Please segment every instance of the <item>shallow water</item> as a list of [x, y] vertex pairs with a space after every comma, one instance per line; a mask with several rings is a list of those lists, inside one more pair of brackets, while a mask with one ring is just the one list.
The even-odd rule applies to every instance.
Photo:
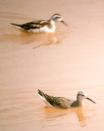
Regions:
[[[63, 131], [79, 131], [83, 129], [83, 131], [93, 130], [98, 131], [98, 130], [103, 131], [104, 127], [103, 121], [104, 121], [103, 113], [104, 107], [103, 100], [104, 102], [104, 35], [103, 37], [104, 31], [104, 4], [103, 0], [78, 0], [71, 0], [51, 1], [47, 0], [43, 1], [29, 1], [21, 0], [15, 1], [11, 0], [3, 1], [0, 0], [0, 131], [47, 131], [54, 131], [58, 130]], [[36, 19], [40, 18], [45, 19], [49, 18], [52, 14], [58, 12], [64, 16], [64, 20], [68, 23], [69, 27], [66, 27], [60, 23], [57, 24], [57, 32], [54, 34], [41, 34], [29, 33], [19, 30], [11, 25], [9, 23], [22, 23]], [[47, 93], [51, 95], [58, 96], [63, 96], [68, 98], [75, 99], [77, 91], [82, 90], [98, 104], [94, 104], [86, 100], [83, 108], [79, 108], [64, 110], [47, 107], [37, 94], [37, 89], [40, 89]]]

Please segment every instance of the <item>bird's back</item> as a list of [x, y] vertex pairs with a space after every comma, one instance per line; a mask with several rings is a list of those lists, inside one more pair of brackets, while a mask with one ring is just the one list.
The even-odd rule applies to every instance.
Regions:
[[66, 98], [62, 97], [57, 97], [51, 96], [46, 94], [40, 90], [38, 90], [38, 94], [46, 99], [47, 102], [51, 105], [55, 107], [64, 108], [68, 108], [72, 106], [70, 105], [74, 102]]

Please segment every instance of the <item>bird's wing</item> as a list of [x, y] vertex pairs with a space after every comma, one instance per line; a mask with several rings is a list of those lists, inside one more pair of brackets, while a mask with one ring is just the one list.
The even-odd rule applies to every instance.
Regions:
[[73, 100], [68, 99], [64, 97], [56, 97], [48, 95], [40, 90], [38, 90], [38, 94], [44, 98], [45, 98], [48, 103], [53, 106], [61, 108], [69, 108], [73, 102]]
[[55, 105], [57, 106], [57, 105], [61, 107], [62, 108], [69, 108], [73, 101], [64, 97], [55, 97], [54, 100]]
[[28, 29], [33, 29], [38, 28], [38, 29], [47, 24], [47, 21], [43, 20], [36, 20], [38, 21], [33, 21], [26, 23], [21, 26], [22, 28], [26, 29], [30, 30]]
[[57, 107], [64, 108], [69, 108], [72, 102], [72, 101], [68, 99], [63, 97], [59, 97], [49, 96], [45, 94], [45, 97], [50, 104]]

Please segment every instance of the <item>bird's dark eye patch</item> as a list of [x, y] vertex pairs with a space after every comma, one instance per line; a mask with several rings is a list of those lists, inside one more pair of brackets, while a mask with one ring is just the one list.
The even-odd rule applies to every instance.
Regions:
[[86, 96], [84, 95], [80, 94], [82, 95], [80, 96]]
[[55, 16], [55, 20], [56, 19], [62, 18], [59, 16]]
[[86, 95], [80, 94], [77, 95], [80, 96], [84, 96]]

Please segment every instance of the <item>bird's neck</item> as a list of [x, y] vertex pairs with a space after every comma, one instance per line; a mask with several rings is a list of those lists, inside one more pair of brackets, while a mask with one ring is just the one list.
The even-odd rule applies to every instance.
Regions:
[[56, 28], [55, 21], [54, 21], [50, 19], [47, 21], [47, 25], [45, 27], [46, 32], [51, 32], [51, 33], [55, 32]]
[[51, 27], [56, 29], [56, 22], [55, 21], [51, 19], [50, 21]]
[[82, 106], [83, 104], [83, 100], [82, 99], [78, 99], [76, 100], [79, 106]]

